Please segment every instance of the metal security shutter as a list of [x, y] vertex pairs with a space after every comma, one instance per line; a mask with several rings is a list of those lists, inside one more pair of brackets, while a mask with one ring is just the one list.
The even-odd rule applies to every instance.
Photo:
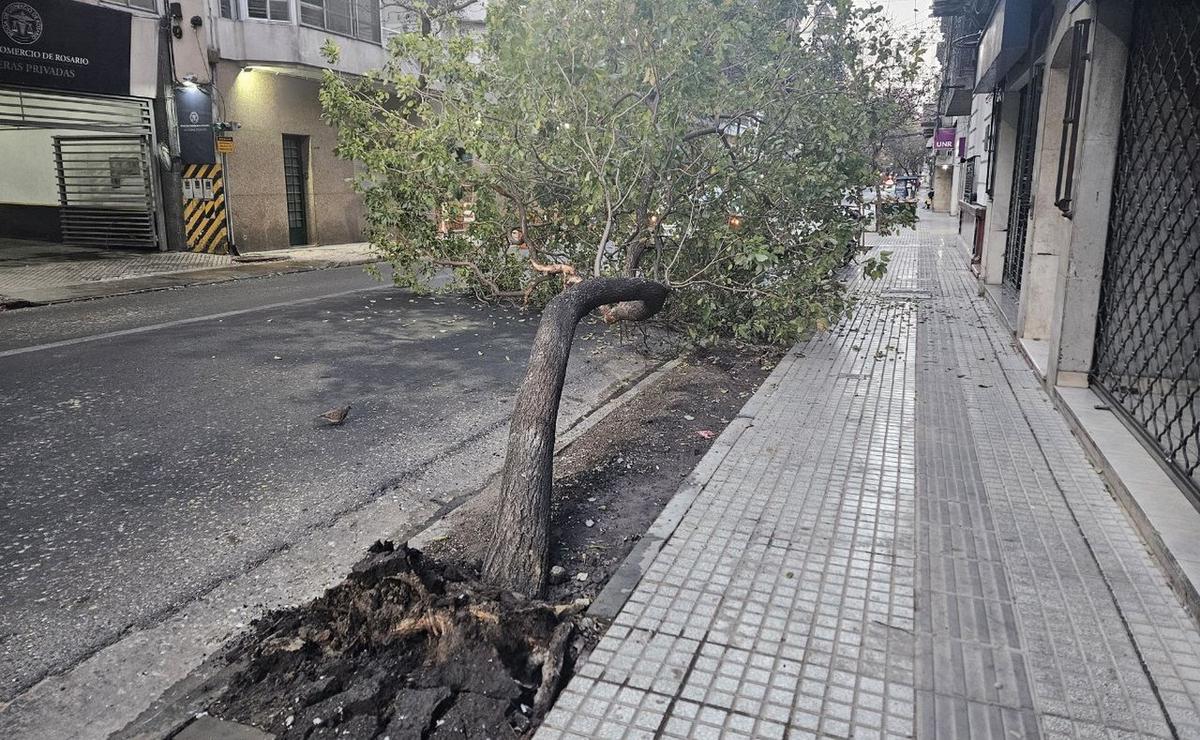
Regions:
[[75, 96], [55, 93], [0, 87], [0, 127], [71, 129], [82, 129], [93, 133], [98, 131], [127, 133], [150, 134], [152, 130], [152, 120], [149, 100], [91, 96]]
[[116, 136], [76, 137], [56, 136], [54, 142], [60, 199], [63, 242], [68, 245], [152, 249], [157, 247], [154, 197], [148, 136]]
[[1143, 0], [1137, 7], [1127, 75], [1092, 376], [1094, 382], [1152, 449], [1157, 450], [1177, 479], [1195, 494], [1200, 494], [1200, 213], [1197, 189], [1200, 184], [1200, 85], [1198, 81], [1200, 18], [1194, 3], [1180, 0]]

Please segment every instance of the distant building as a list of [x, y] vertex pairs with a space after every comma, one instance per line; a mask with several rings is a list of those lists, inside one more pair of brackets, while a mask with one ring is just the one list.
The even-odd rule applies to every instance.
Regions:
[[[356, 165], [335, 156], [335, 132], [321, 121], [318, 94], [324, 62], [319, 49], [330, 38], [341, 50], [337, 71], [355, 76], [384, 65], [386, 37], [399, 30], [387, 21], [403, 21], [404, 11], [369, 0], [20, 0], [0, 0], [0, 148], [6, 155], [0, 174], [0, 239], [32, 239], [88, 246], [206, 251], [261, 250], [306, 244], [362, 241], [363, 205], [353, 186]], [[467, 10], [467, 22], [482, 21], [481, 6]]]

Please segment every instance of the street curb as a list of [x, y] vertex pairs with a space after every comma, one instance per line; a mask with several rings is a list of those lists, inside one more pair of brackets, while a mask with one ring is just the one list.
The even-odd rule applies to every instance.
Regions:
[[579, 418], [561, 434], [556, 436], [555, 455], [560, 454], [572, 444], [614, 411], [640, 394], [645, 389], [655, 384], [662, 378], [683, 363], [685, 357], [681, 356], [666, 362], [643, 376], [630, 387], [615, 394], [599, 407]]
[[[230, 654], [240, 634], [231, 637], [190, 673], [170, 686], [142, 712], [110, 737], [116, 740], [161, 740], [174, 737], [190, 724], [210, 701], [224, 691], [229, 681], [245, 664], [245, 656]], [[623, 389], [615, 391], [597, 407], [579, 417], [570, 424], [556, 443], [555, 454], [561, 453], [611, 413], [638, 396], [684, 362], [684, 357], [678, 357], [657, 366]], [[457, 496], [424, 521], [396, 534], [396, 538], [415, 547], [434, 540], [444, 531], [446, 518], [468, 501], [498, 484], [500, 473], [497, 469], [479, 489]], [[724, 432], [714, 445], [719, 444]], [[238, 726], [230, 723], [231, 730]]]

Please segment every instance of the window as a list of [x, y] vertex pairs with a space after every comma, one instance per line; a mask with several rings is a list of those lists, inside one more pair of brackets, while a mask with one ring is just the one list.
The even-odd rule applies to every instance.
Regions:
[[1073, 180], [1076, 160], [1079, 120], [1083, 96], [1084, 72], [1088, 58], [1087, 49], [1091, 20], [1081, 20], [1074, 24], [1061, 140], [1057, 174], [1055, 204], [1068, 217], [1072, 212]]
[[381, 29], [380, 6], [379, 0], [354, 0], [356, 9], [356, 36], [361, 39], [376, 42], [381, 41]]
[[379, 43], [381, 37], [379, 0], [300, 0], [300, 20], [304, 25], [322, 29], [338, 34]]
[[978, 196], [976, 188], [976, 166], [978, 157], [974, 156], [964, 160], [962, 179], [962, 191], [961, 200], [970, 203], [978, 203]]
[[110, 4], [151, 11], [156, 11], [156, 0], [105, 0]]
[[285, 21], [290, 20], [289, 5], [288, 0], [247, 0], [247, 14], [248, 18]]
[[220, 11], [220, 15], [222, 18], [233, 19], [237, 19], [237, 0], [219, 0]]
[[988, 154], [985, 183], [986, 187], [986, 192], [989, 196], [993, 195], [996, 173], [995, 162], [997, 158], [998, 141], [1001, 128], [1002, 106], [1002, 93], [998, 88], [992, 95], [992, 107], [990, 124], [985, 141], [985, 150]]

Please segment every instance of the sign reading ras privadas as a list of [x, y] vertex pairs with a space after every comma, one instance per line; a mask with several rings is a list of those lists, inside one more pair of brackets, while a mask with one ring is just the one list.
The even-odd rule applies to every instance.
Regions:
[[121, 95], [130, 94], [130, 62], [131, 18], [130, 13], [69, 0], [0, 0], [0, 84], [27, 87]]

